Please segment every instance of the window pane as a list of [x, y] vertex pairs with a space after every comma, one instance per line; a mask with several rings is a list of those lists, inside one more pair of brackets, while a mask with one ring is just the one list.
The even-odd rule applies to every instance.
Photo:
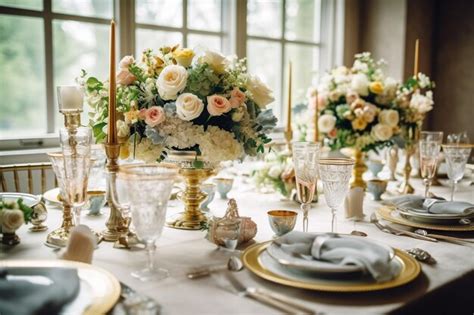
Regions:
[[247, 6], [247, 22], [248, 34], [269, 37], [282, 37], [281, 31], [282, 15], [281, 11], [282, 7], [282, 0], [249, 0]]
[[156, 51], [163, 46], [173, 46], [177, 44], [183, 45], [182, 40], [182, 34], [178, 32], [157, 31], [153, 30], [143, 29], [136, 29], [136, 50], [137, 60], [144, 50], [150, 48]]
[[315, 79], [318, 71], [319, 57], [319, 48], [305, 45], [287, 44], [285, 48], [284, 90], [284, 100], [287, 100], [288, 82], [288, 64], [291, 59], [292, 65], [292, 104], [295, 105], [304, 101], [305, 101], [308, 88], [313, 84], [313, 79]]
[[221, 31], [221, 0], [188, 0], [188, 22], [189, 28], [194, 29], [198, 29], [212, 31]]
[[113, 18], [113, 0], [53, 0], [52, 5], [52, 10], [55, 12], [62, 13], [85, 16], [89, 16], [105, 18]]
[[181, 27], [183, 25], [182, 16], [182, 0], [136, 0], [135, 3], [136, 21], [139, 23], [144, 23], [161, 25], [177, 27]]
[[22, 8], [26, 9], [41, 10], [43, 9], [43, 0], [0, 0], [0, 5], [5, 6]]
[[[109, 50], [108, 46], [109, 38], [109, 30], [108, 25], [102, 25], [72, 21], [67, 21], [54, 20], [53, 25], [54, 73], [54, 86], [75, 84], [75, 80], [80, 74], [82, 68], [90, 75], [95, 76], [102, 80], [108, 78], [108, 66]], [[56, 126], [62, 126], [63, 120], [57, 110], [57, 103], [55, 100]], [[87, 123], [87, 113], [88, 109], [85, 105], [82, 122]]]
[[271, 105], [275, 114], [280, 118], [281, 108], [281, 70], [281, 44], [263, 40], [254, 40], [250, 39], [247, 43], [247, 53], [249, 72], [252, 74], [256, 75], [272, 89], [276, 100]]
[[191, 34], [189, 35], [188, 36], [188, 44], [187, 46], [191, 48], [204, 48], [201, 50], [206, 50], [208, 49], [217, 51], [221, 51], [221, 39], [219, 36], [205, 35], [195, 34]]
[[43, 23], [42, 19], [36, 18], [0, 15], [0, 114], [0, 137], [15, 137], [46, 133], [46, 96], [44, 42]]
[[311, 41], [315, 42], [319, 40], [320, 5], [320, 1], [310, 0], [286, 0], [286, 9], [285, 38], [291, 40], [296, 40]]

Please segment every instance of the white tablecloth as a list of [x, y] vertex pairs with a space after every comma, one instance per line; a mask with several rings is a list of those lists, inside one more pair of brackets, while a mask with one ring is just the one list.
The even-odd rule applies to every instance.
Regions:
[[[365, 231], [369, 237], [377, 239], [397, 248], [405, 249], [419, 247], [429, 251], [439, 262], [433, 266], [422, 264], [422, 275], [414, 282], [402, 287], [385, 291], [359, 294], [342, 294], [307, 291], [283, 286], [258, 278], [245, 269], [237, 274], [245, 285], [262, 287], [282, 293], [295, 299], [320, 312], [331, 314], [364, 314], [373, 313], [404, 312], [412, 306], [426, 308], [425, 302], [434, 303], [439, 301], [438, 295], [448, 303], [457, 296], [451, 290], [471, 290], [467, 293], [473, 296], [474, 262], [474, 245], [464, 246], [442, 242], [434, 243], [401, 236], [395, 236], [384, 233], [368, 222], [370, 215], [380, 204], [371, 200], [371, 196], [367, 194], [364, 206], [366, 217], [364, 223], [345, 220], [343, 210], [338, 213], [338, 232], [349, 233], [355, 229]], [[162, 236], [159, 240], [156, 259], [159, 265], [170, 271], [170, 278], [156, 282], [141, 282], [130, 275], [130, 271], [141, 267], [145, 264], [145, 252], [140, 250], [126, 250], [114, 249], [111, 243], [103, 242], [95, 252], [93, 263], [110, 271], [121, 281], [135, 289], [154, 298], [162, 305], [164, 314], [277, 314], [278, 311], [253, 300], [240, 297], [232, 293], [220, 275], [216, 275], [198, 280], [188, 280], [184, 275], [189, 268], [218, 262], [225, 262], [228, 255], [206, 240], [202, 231], [187, 231], [165, 228]], [[287, 209], [296, 210], [300, 207], [296, 203], [280, 201], [280, 197], [275, 194], [259, 194], [254, 187], [237, 180], [229, 196], [237, 199], [241, 216], [250, 216], [258, 225], [257, 242], [269, 240], [273, 234], [269, 226], [266, 212], [271, 209]], [[30, 233], [25, 225], [18, 232], [22, 243], [11, 249], [3, 249], [0, 255], [0, 259], [56, 259], [56, 253], [50, 248], [43, 245], [48, 232], [60, 226], [62, 212], [58, 209], [50, 208], [48, 222], [49, 230], [41, 233]], [[328, 231], [330, 227], [330, 212], [325, 203], [324, 197], [320, 195], [320, 200], [310, 212], [309, 227], [310, 231]], [[98, 231], [103, 229], [107, 214], [97, 217], [90, 217], [84, 214], [81, 221]], [[456, 199], [474, 202], [474, 186], [461, 186], [456, 195]], [[221, 217], [225, 211], [227, 202], [217, 197], [210, 206], [213, 213]], [[449, 189], [446, 187], [433, 187], [431, 192], [449, 198]], [[182, 206], [175, 200], [168, 209], [169, 215], [178, 212]], [[420, 180], [413, 180], [419, 195], [423, 190]], [[298, 216], [297, 230], [302, 228], [302, 215]], [[461, 288], [463, 281], [470, 281], [467, 287]], [[390, 183], [390, 188], [394, 188], [394, 183]], [[383, 197], [389, 197], [389, 192]]]

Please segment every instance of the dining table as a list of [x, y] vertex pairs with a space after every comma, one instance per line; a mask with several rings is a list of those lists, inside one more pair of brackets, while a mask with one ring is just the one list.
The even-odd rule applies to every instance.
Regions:
[[[443, 241], [433, 242], [385, 233], [370, 222], [370, 215], [383, 205], [366, 192], [363, 205], [364, 218], [359, 220], [346, 219], [344, 209], [339, 209], [337, 215], [337, 228], [339, 233], [350, 233], [355, 230], [367, 233], [366, 237], [402, 250], [420, 248], [429, 252], [436, 260], [436, 264], [421, 263], [421, 273], [416, 279], [400, 287], [370, 292], [327, 292], [290, 287], [265, 280], [245, 269], [234, 273], [235, 277], [246, 286], [266, 289], [283, 295], [313, 310], [318, 314], [442, 314], [474, 314], [474, 243], [457, 244]], [[101, 242], [93, 254], [92, 264], [108, 270], [120, 281], [140, 293], [150, 297], [161, 304], [161, 314], [280, 314], [281, 311], [235, 293], [225, 276], [226, 270], [214, 272], [210, 276], [192, 280], [187, 278], [187, 272], [194, 268], [227, 262], [232, 252], [220, 249], [206, 238], [206, 231], [192, 231], [165, 227], [157, 243], [156, 264], [169, 271], [169, 277], [158, 281], [143, 282], [131, 276], [131, 272], [145, 265], [146, 253], [142, 248], [116, 249], [111, 242]], [[249, 216], [257, 225], [257, 234], [250, 244], [242, 244], [237, 248], [242, 251], [251, 244], [272, 240], [273, 232], [269, 226], [267, 211], [272, 210], [293, 210], [299, 212], [295, 230], [302, 230], [302, 215], [296, 202], [284, 199], [276, 193], [263, 193], [258, 190], [247, 175], [223, 174], [227, 176], [234, 176], [234, 185], [228, 196], [236, 200], [240, 216]], [[13, 247], [1, 247], [0, 260], [58, 260], [58, 251], [45, 245], [46, 236], [52, 230], [60, 226], [62, 218], [61, 208], [48, 203], [47, 232], [30, 232], [25, 225], [17, 231], [22, 243]], [[309, 212], [309, 232], [329, 232], [331, 227], [331, 212], [325, 202], [324, 196], [320, 192], [319, 199]], [[100, 216], [89, 216], [86, 209], [82, 211], [81, 223], [100, 233], [105, 227], [105, 222], [108, 217], [108, 209], [104, 208]], [[222, 217], [227, 209], [228, 200], [222, 199], [216, 194], [214, 201], [209, 205], [210, 211], [207, 215]], [[459, 185], [455, 195], [455, 199], [474, 203], [474, 185]], [[430, 189], [435, 195], [450, 198], [450, 187], [444, 181], [442, 186], [434, 186]], [[182, 211], [183, 205], [179, 200], [171, 200], [168, 205], [167, 216]], [[386, 200], [396, 196], [397, 182], [392, 181], [382, 198]], [[420, 178], [411, 179], [416, 194], [421, 195], [425, 189]], [[445, 234], [474, 240], [474, 232], [451, 233]], [[415, 229], [383, 221], [384, 223], [408, 230]]]

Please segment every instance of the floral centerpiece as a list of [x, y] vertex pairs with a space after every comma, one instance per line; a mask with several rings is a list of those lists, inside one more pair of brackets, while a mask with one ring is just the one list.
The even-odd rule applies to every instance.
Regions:
[[399, 112], [394, 102], [400, 84], [395, 79], [385, 76], [382, 68], [384, 61], [374, 61], [368, 52], [355, 55], [355, 61], [351, 69], [343, 66], [335, 68], [321, 78], [320, 84], [317, 88], [318, 96], [318, 107], [320, 114], [318, 121], [318, 128], [323, 135], [327, 144], [333, 149], [338, 149], [346, 147], [351, 147], [364, 152], [391, 145], [393, 137], [401, 132], [399, 124], [400, 118]]
[[[120, 70], [117, 76], [117, 110], [119, 114], [117, 125], [119, 139], [127, 144], [135, 158], [146, 161], [163, 160], [170, 150], [193, 150], [203, 161], [216, 162], [239, 159], [246, 155], [253, 155], [264, 151], [264, 144], [271, 142], [267, 135], [276, 124], [276, 119], [271, 110], [265, 107], [274, 100], [271, 90], [257, 77], [248, 74], [244, 60], [225, 56], [209, 50], [197, 55], [192, 49], [175, 47], [161, 47], [156, 55], [149, 48], [143, 52], [140, 61], [136, 61], [132, 56], [126, 56], [120, 62]], [[83, 72], [81, 80], [85, 87], [87, 103], [91, 106], [90, 121], [96, 141], [101, 142], [106, 139], [108, 110], [107, 84], [94, 77], [89, 77]]]
[[264, 162], [263, 166], [256, 169], [252, 172], [252, 176], [255, 183], [258, 188], [269, 187], [278, 192], [287, 199], [291, 199], [296, 187], [295, 173], [291, 158], [288, 152], [275, 152], [273, 151], [265, 156]]
[[33, 213], [33, 209], [23, 203], [23, 199], [21, 197], [15, 201], [6, 201], [0, 198], [0, 232], [3, 234], [2, 243], [9, 245], [17, 245], [20, 241], [19, 237], [14, 233], [22, 225], [31, 221]]

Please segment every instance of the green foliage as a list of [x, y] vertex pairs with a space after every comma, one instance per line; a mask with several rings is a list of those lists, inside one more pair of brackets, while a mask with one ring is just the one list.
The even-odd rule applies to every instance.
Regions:
[[214, 93], [215, 86], [219, 83], [220, 79], [212, 70], [207, 64], [200, 64], [188, 70], [189, 75], [185, 92], [189, 92], [194, 94], [201, 98], [201, 99], [205, 100], [207, 96]]

